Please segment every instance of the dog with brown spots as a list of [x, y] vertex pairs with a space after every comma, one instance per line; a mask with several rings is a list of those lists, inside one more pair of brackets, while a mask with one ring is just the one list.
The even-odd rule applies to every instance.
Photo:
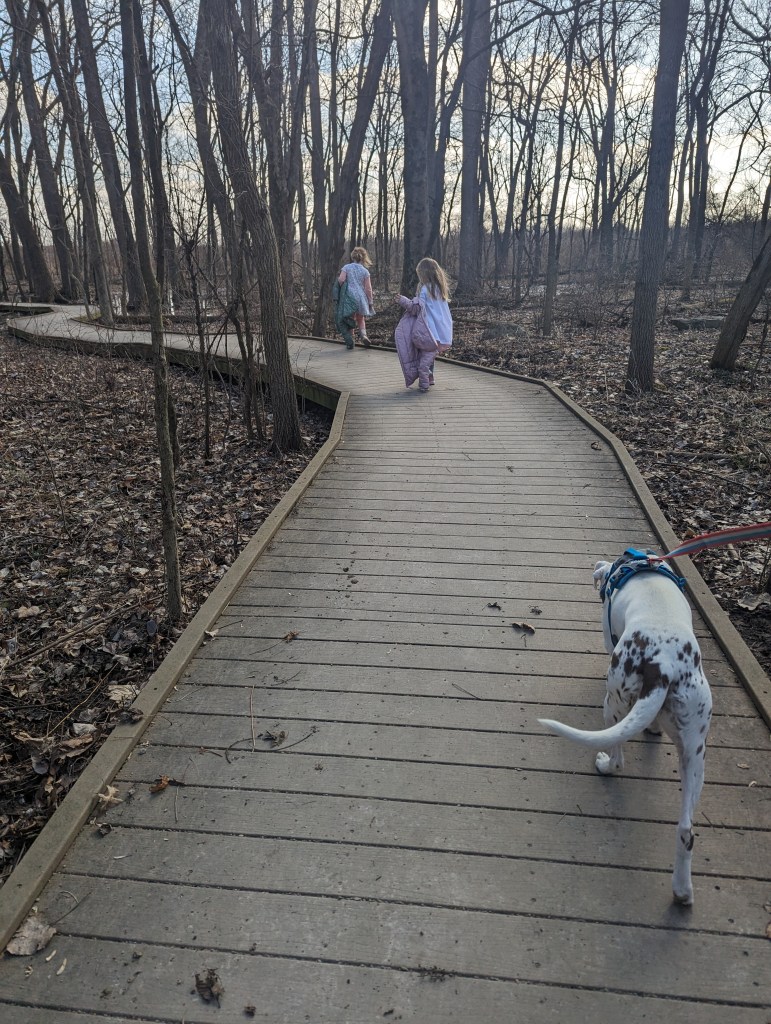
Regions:
[[704, 781], [705, 746], [711, 718], [712, 700], [709, 686], [703, 671], [699, 646], [693, 631], [691, 609], [671, 571], [655, 571], [655, 566], [644, 567], [614, 589], [610, 584], [613, 573], [628, 571], [631, 555], [627, 551], [616, 563], [597, 562], [594, 572], [595, 586], [602, 588], [604, 645], [611, 656], [604, 707], [605, 729], [594, 731], [579, 730], [552, 720], [538, 720], [544, 725], [563, 736], [600, 751], [594, 760], [597, 771], [604, 775], [622, 771], [624, 763], [622, 744], [642, 731], [659, 732], [663, 729], [675, 744], [678, 753], [682, 792], [673, 874], [673, 894], [675, 902], [689, 906], [693, 901], [691, 866], [693, 843], [693, 819]]

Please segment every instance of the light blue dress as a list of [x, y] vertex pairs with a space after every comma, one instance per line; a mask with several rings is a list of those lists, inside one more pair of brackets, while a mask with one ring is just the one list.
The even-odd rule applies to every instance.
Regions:
[[349, 294], [356, 299], [358, 306], [357, 312], [364, 316], [372, 316], [375, 311], [368, 299], [364, 287], [364, 283], [370, 276], [369, 271], [360, 263], [352, 262], [345, 265], [342, 269], [346, 274]]
[[453, 338], [453, 323], [448, 302], [440, 297], [432, 297], [428, 288], [425, 284], [420, 290], [419, 299], [424, 304], [426, 321], [435, 340], [443, 345], [451, 346]]

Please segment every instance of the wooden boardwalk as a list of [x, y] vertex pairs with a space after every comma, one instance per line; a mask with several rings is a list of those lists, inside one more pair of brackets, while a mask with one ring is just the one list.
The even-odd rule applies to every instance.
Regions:
[[[88, 825], [80, 832], [38, 902], [59, 931], [45, 953], [0, 961], [0, 1017], [11, 1024], [112, 1024], [134, 1022], [372, 1022], [569, 1024], [574, 1021], [766, 1024], [771, 1020], [771, 787], [769, 731], [703, 621], [696, 619], [716, 709], [694, 852], [695, 908], [671, 905], [670, 874], [679, 802], [676, 757], [668, 740], [640, 739], [629, 746], [625, 776], [608, 780], [593, 773], [593, 754], [546, 733], [535, 720], [544, 715], [584, 726], [599, 726], [606, 668], [592, 565], [630, 545], [661, 547], [611, 448], [540, 385], [441, 364], [429, 395], [403, 389], [395, 355], [300, 339], [292, 343], [295, 370], [327, 387], [351, 392], [341, 442], [248, 576], [116, 778], [123, 802], [107, 812], [108, 835]], [[212, 969], [224, 988], [219, 1007], [197, 994], [195, 978]], [[162, 774], [185, 783], [152, 795], [148, 786]], [[286, 733], [275, 750], [262, 736]]]

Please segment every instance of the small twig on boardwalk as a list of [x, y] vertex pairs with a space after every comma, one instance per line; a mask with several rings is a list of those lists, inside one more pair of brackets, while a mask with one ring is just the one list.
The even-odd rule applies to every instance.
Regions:
[[317, 727], [315, 726], [311, 728], [310, 732], [300, 739], [290, 744], [284, 746], [272, 748], [265, 752], [281, 752], [297, 745], [305, 740], [318, 731]]
[[184, 771], [181, 779], [175, 791], [174, 804], [174, 814], [175, 824], [178, 823], [177, 808], [177, 801], [180, 787], [185, 785], [185, 781], [186, 775], [191, 763], [193, 762], [193, 757], [191, 754], [188, 759], [188, 763]]
[[252, 743], [252, 750], [256, 750], [256, 745], [255, 726], [253, 708], [253, 698], [256, 682], [254, 682], [250, 690], [249, 701], [249, 707], [250, 723]]
[[71, 892], [67, 890], [62, 890], [62, 894], [70, 897], [74, 902], [73, 906], [71, 907], [56, 919], [50, 922], [52, 926], [57, 924], [78, 907], [81, 903], [86, 901], [91, 894], [90, 892], [85, 895], [81, 901]]
[[[290, 744], [275, 746], [263, 749], [253, 748], [253, 752], [264, 753], [280, 753], [303, 742], [318, 731], [318, 727], [314, 726], [306, 735]], [[233, 742], [225, 751], [225, 757], [228, 763], [231, 763], [228, 756], [229, 752], [240, 743], [249, 741], [250, 739], [254, 742], [253, 736], [242, 738]]]
[[463, 687], [456, 683], [452, 683], [451, 685], [461, 691], [476, 699], [480, 700], [483, 699], [474, 694]]

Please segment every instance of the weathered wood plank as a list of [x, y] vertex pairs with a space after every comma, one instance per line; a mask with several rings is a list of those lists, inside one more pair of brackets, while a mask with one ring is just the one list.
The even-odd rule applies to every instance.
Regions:
[[[544, 526], [557, 536], [562, 526], [569, 521], [573, 528], [621, 531], [624, 535], [617, 553], [630, 543], [627, 531], [638, 528], [649, 536], [650, 528], [640, 514], [632, 509], [616, 510], [617, 514], [607, 515], [600, 509], [593, 510], [591, 515], [576, 516], [575, 507], [566, 504], [561, 509], [554, 504], [537, 512], [530, 509], [469, 509], [468, 505], [448, 507], [446, 502], [445, 506], [432, 509], [430, 520], [433, 524], [466, 525], [475, 527], [489, 525], [515, 529], [520, 525], [527, 527], [531, 525]], [[393, 514], [388, 514], [389, 507], [385, 502], [378, 506], [354, 499], [346, 503], [345, 522], [385, 522], [393, 530]], [[298, 517], [322, 519], [327, 522], [337, 519], [336, 507], [328, 498], [319, 499], [312, 494], [306, 496], [298, 506]], [[399, 522], [404, 524], [423, 523], [428, 519], [417, 512], [403, 507], [399, 511]]]
[[[520, 734], [497, 732], [331, 722], [317, 719], [291, 719], [250, 715], [247, 710], [240, 715], [221, 715], [213, 711], [204, 716], [170, 711], [150, 727], [147, 734], [150, 741], [165, 745], [193, 745], [223, 751], [252, 745], [252, 737], [266, 730], [286, 727], [288, 744], [303, 737], [302, 752], [323, 755], [378, 757], [402, 760], [532, 769], [562, 773], [592, 772], [593, 756], [584, 748], [542, 731], [533, 716], [533, 732]], [[709, 752], [710, 772], [725, 782], [745, 787], [752, 781], [761, 786], [769, 785], [769, 758], [766, 750], [724, 748], [712, 743]], [[677, 778], [677, 760], [673, 746], [666, 740], [653, 737], [638, 737], [627, 745], [626, 774], [657, 778]]]
[[[337, 664], [367, 667], [446, 669], [464, 670], [473, 673], [484, 672], [521, 674], [534, 676], [556, 674], [571, 676], [603, 678], [607, 670], [607, 655], [577, 652], [535, 651], [529, 649], [500, 651], [475, 648], [442, 646], [434, 648], [421, 645], [334, 641], [330, 640], [322, 644], [299, 637], [290, 642], [217, 636], [201, 649], [199, 656], [204, 659], [260, 661], [267, 656], [270, 661], [276, 660], [276, 650], [280, 648], [281, 659], [288, 664]], [[705, 659], [705, 666], [710, 680], [723, 678], [720, 663]]]
[[[63, 864], [62, 875], [73, 879], [66, 889], [73, 893], [88, 887], [83, 878], [130, 879], [250, 891], [375, 900], [394, 903], [524, 914], [532, 913], [536, 903], [539, 915], [709, 932], [757, 937], [764, 933], [767, 915], [763, 908], [767, 890], [766, 882], [712, 876], [699, 881], [699, 903], [686, 914], [671, 904], [670, 875], [667, 870], [644, 872], [610, 866], [584, 866], [587, 887], [575, 887], [575, 866], [541, 860], [490, 858], [449, 853], [440, 855], [413, 850], [392, 850], [386, 856], [368, 847], [243, 837], [208, 836], [192, 841], [186, 833], [116, 828], [104, 840], [93, 837], [80, 839]], [[62, 914], [61, 893], [51, 893], [40, 909], [51, 920]], [[74, 921], [72, 931], [86, 935], [90, 916], [84, 906], [81, 923]], [[597, 903], [595, 891], [604, 892], [605, 899]]]
[[[559, 861], [576, 865], [611, 865], [657, 870], [670, 868], [676, 840], [676, 812], [667, 821], [643, 821], [611, 817], [596, 819], [578, 813], [546, 814], [542, 812], [432, 804], [364, 797], [240, 791], [188, 786], [156, 796], [139, 787], [132, 799], [111, 811], [108, 818], [112, 825], [187, 831], [346, 843], [383, 848], [403, 848]], [[768, 832], [714, 827], [698, 824], [693, 869], [703, 875], [722, 874], [768, 881]]]
[[[507, 624], [471, 625], [412, 620], [393, 622], [383, 619], [354, 619], [343, 616], [336, 620], [290, 613], [266, 617], [243, 609], [239, 616], [226, 616], [218, 622], [218, 634], [213, 643], [232, 638], [261, 638], [278, 641], [296, 633], [304, 640], [323, 641], [337, 638], [356, 643], [369, 641], [390, 644], [409, 644], [482, 649], [543, 651], [606, 655], [600, 630], [555, 629], [538, 619], [537, 627], [530, 624], [534, 632], [515, 628], [511, 621]], [[704, 661], [722, 657], [722, 653], [712, 637], [704, 637], [700, 645]]]
[[[278, 654], [275, 660], [253, 664], [241, 661], [195, 660], [184, 675], [183, 682], [195, 686], [222, 685], [241, 687], [286, 687], [300, 689], [328, 689], [349, 692], [396, 694], [407, 697], [417, 693], [437, 697], [447, 696], [471, 700], [532, 701], [534, 692], [546, 703], [601, 708], [604, 692], [604, 679], [593, 678], [541, 676], [537, 680], [527, 675], [482, 673], [475, 676], [472, 684], [464, 672], [403, 668], [396, 672], [387, 669], [369, 667], [364, 673], [357, 666], [304, 664], [290, 666], [280, 661]], [[734, 680], [718, 686], [713, 682], [716, 714], [731, 714], [757, 718], [757, 712], [746, 692]]]
[[[438, 1021], [484, 1024], [501, 1024], [515, 1013], [529, 1024], [558, 1024], [572, 1018], [623, 1020], [627, 1024], [650, 1024], [650, 1020], [685, 1019], [694, 1013], [702, 1024], [767, 1024], [767, 1011], [744, 1000], [737, 1005], [716, 1005], [702, 999], [687, 1000], [608, 990], [607, 982], [601, 989], [581, 988], [570, 990], [538, 981], [526, 983], [443, 975], [433, 955], [433, 935], [425, 936], [416, 970], [387, 970], [362, 966], [227, 952], [216, 955], [216, 968], [226, 990], [220, 1007], [205, 1005], [194, 990], [195, 974], [214, 964], [201, 950], [142, 944], [140, 967], [132, 957], [133, 944], [62, 936], [61, 952], [74, 967], [57, 978], [58, 959], [40, 969], [37, 985], [49, 1010], [65, 1004], [90, 1013], [129, 1014], [120, 1023], [141, 1018], [197, 1024], [243, 1024], [245, 1006], [259, 1006], [261, 1024], [296, 1024], [307, 1016], [310, 1007], [320, 1021], [353, 1021], [363, 1024], [402, 1019], [415, 1024], [434, 1024]], [[24, 1019], [25, 1008], [14, 1001], [26, 987], [22, 958], [14, 958], [0, 977], [0, 999], [11, 1001], [14, 1024], [44, 1024], [36, 1008]], [[84, 985], [82, 968], [87, 964], [90, 984]], [[522, 944], [534, 960], [535, 946]], [[616, 964], [609, 975], [615, 980]]]
[[[607, 527], [595, 528], [591, 524], [575, 527], [575, 519], [547, 525], [520, 523], [515, 526], [489, 526], [475, 524], [473, 532], [451, 523], [421, 520], [412, 523], [408, 532], [395, 532], [393, 523], [382, 520], [343, 520], [319, 524], [318, 519], [297, 514], [291, 517], [283, 528], [281, 538], [315, 544], [340, 543], [344, 537], [351, 546], [362, 543], [381, 545], [386, 537], [388, 544], [411, 547], [440, 539], [445, 545], [472, 550], [486, 550], [491, 543], [498, 543], [501, 551], [522, 552], [542, 550], [567, 553], [576, 552], [578, 546], [586, 550], [603, 550], [610, 561], [629, 545], [629, 529], [615, 531], [615, 545], [609, 552], [606, 546], [611, 532]], [[639, 527], [644, 530], [652, 545], [655, 541], [641, 518]], [[588, 558], [585, 564], [588, 571], [593, 570], [593, 563]]]
[[[757, 952], [746, 955], [752, 939], [730, 935], [695, 934], [679, 929], [677, 953], [661, 959], [660, 950], [663, 937], [659, 929], [628, 926], [614, 948], [603, 947], [599, 933], [605, 924], [562, 919], [557, 930], [536, 906], [527, 916], [330, 898], [218, 888], [192, 891], [189, 886], [103, 878], [84, 906], [78, 904], [61, 924], [61, 934], [164, 945], [172, 936], [193, 948], [286, 957], [290, 956], [415, 970], [425, 964], [426, 936], [430, 936], [430, 950], [443, 970], [474, 976], [603, 987], [618, 955], [635, 955], [636, 970], [628, 975], [627, 990], [709, 1000], [750, 999], [761, 1005], [771, 998], [771, 981], [759, 936]], [[64, 875], [64, 884], [72, 883], [84, 896], [87, 883]], [[119, 920], [109, 915], [110, 906], [122, 898], [123, 906]], [[189, 904], [195, 900], [195, 920], [191, 920]], [[591, 957], [578, 952], [591, 947]], [[724, 970], [713, 970], [718, 959]]]
[[[555, 784], [555, 774], [561, 782], [563, 765], [554, 765], [552, 771], [423, 763], [413, 760], [407, 765], [396, 760], [303, 753], [303, 744], [286, 752], [286, 756], [267, 756], [264, 749], [252, 750], [248, 741], [224, 757], [221, 751], [190, 746], [154, 746], [142, 749], [124, 765], [119, 777], [122, 782], [150, 785], [165, 774], [187, 785], [212, 786], [229, 789], [299, 792], [338, 796], [370, 794], [380, 799], [409, 799], [416, 802], [436, 803], [557, 813], [581, 811], [586, 816], [665, 820], [676, 816], [679, 805], [679, 783], [676, 777], [661, 779], [621, 775], [608, 782], [594, 773], [591, 759], [583, 759], [582, 774], [575, 770], [569, 777], [569, 797], [562, 784]], [[771, 831], [771, 790], [766, 786], [739, 786], [710, 781], [710, 773], [697, 812], [698, 824]], [[265, 742], [254, 742], [256, 747], [265, 748]], [[409, 780], [405, 791], [405, 775]]]
[[[434, 698], [413, 694], [407, 702], [403, 696], [365, 693], [361, 694], [319, 690], [300, 690], [259, 687], [246, 688], [211, 684], [204, 687], [180, 686], [167, 704], [168, 710], [188, 714], [207, 715], [213, 705], [222, 715], [242, 715], [251, 709], [262, 718], [366, 723], [421, 728], [437, 727], [462, 730], [501, 731], [511, 734], [538, 732], [537, 717], [560, 718], [577, 728], [595, 729], [604, 727], [601, 707], [546, 703], [534, 693], [528, 703], [467, 700], [453, 696]], [[768, 731], [758, 718], [715, 715], [709, 735], [709, 747], [740, 747], [768, 751]], [[654, 741], [665, 745], [670, 741], [663, 739]]]

